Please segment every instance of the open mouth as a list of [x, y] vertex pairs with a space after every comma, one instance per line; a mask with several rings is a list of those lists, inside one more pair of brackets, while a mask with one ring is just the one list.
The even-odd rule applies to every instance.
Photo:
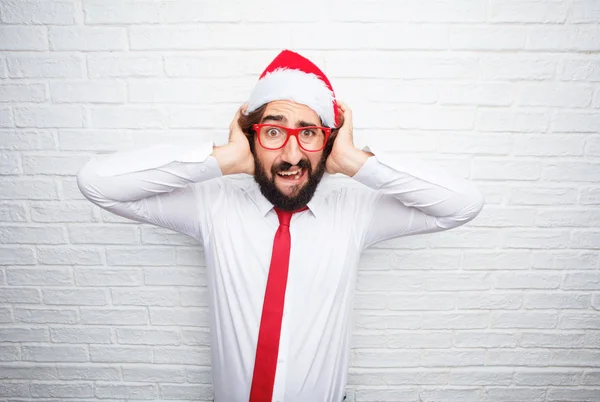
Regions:
[[300, 168], [296, 169], [287, 171], [283, 171], [277, 172], [277, 175], [282, 178], [286, 180], [294, 181], [298, 181], [304, 174], [304, 169]]

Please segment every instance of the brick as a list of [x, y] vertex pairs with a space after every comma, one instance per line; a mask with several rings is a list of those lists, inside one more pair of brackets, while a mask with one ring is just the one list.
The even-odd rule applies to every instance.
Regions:
[[182, 367], [157, 367], [144, 365], [142, 366], [126, 366], [122, 368], [123, 374], [123, 380], [127, 382], [151, 382], [155, 383], [158, 382], [179, 383], [186, 382], [186, 370]]
[[95, 396], [102, 399], [113, 398], [117, 398], [147, 400], [155, 399], [159, 396], [155, 385], [151, 384], [138, 385], [134, 384], [95, 384]]
[[[475, 110], [470, 108], [448, 107], [443, 108], [427, 106], [411, 106], [403, 107], [402, 113], [396, 115], [396, 121], [400, 128], [409, 129], [417, 128], [433, 130], [468, 130], [474, 127], [475, 115]], [[425, 116], [429, 116], [429, 121]]]
[[[129, 101], [135, 103], [165, 103], [192, 104], [221, 103], [225, 102], [234, 103], [242, 102], [247, 96], [248, 88], [252, 86], [250, 78], [232, 78], [224, 79], [215, 78], [208, 80], [193, 80], [187, 79], [167, 80], [145, 79], [133, 79], [128, 81], [129, 97]], [[231, 88], [227, 91], [221, 90], [225, 85]]]
[[[242, 17], [246, 20], [252, 20], [252, 14], [247, 15], [246, 8], [248, 12], [255, 11], [254, 15], [258, 14], [257, 10], [263, 7], [245, 7], [241, 4], [239, 7], [231, 8], [218, 7], [211, 3], [188, 1], [182, 1], [180, 2], [169, 2], [164, 4], [164, 18], [167, 23], [182, 23], [205, 22], [239, 22]], [[297, 10], [302, 14], [302, 10]]]
[[13, 322], [13, 318], [11, 312], [12, 311], [8, 308], [0, 308], [0, 323], [11, 323]]
[[212, 382], [210, 371], [206, 368], [196, 367], [189, 367], [186, 369], [187, 381], [193, 383], [198, 383], [211, 384]]
[[592, 227], [600, 223], [600, 211], [590, 210], [576, 210], [558, 209], [556, 210], [545, 210], [537, 212], [536, 222], [537, 226], [542, 227]]
[[[365, 251], [361, 256], [361, 263], [372, 270], [373, 265], [378, 263], [382, 265], [382, 268], [390, 268], [394, 270], [422, 270], [420, 269], [452, 270], [459, 269], [461, 262], [461, 254], [454, 251], [435, 251], [431, 250], [426, 252], [411, 251], [411, 252], [394, 251], [391, 256], [387, 256], [387, 253], [383, 254], [380, 263], [375, 258], [367, 259], [369, 255]], [[377, 256], [372, 249], [370, 255]]]
[[35, 265], [35, 254], [33, 248], [23, 247], [0, 247], [0, 265]]
[[184, 344], [190, 346], [203, 346], [210, 347], [210, 333], [208, 329], [182, 329], [181, 333], [182, 335], [182, 339]]
[[[370, 333], [357, 333], [359, 334], [354, 334], [350, 344], [350, 349], [377, 349], [386, 348], [388, 340], [386, 336], [377, 336]], [[394, 347], [400, 348], [404, 347], [402, 343], [396, 343]], [[398, 341], [402, 342], [402, 340]]]
[[0, 288], [0, 303], [11, 304], [39, 304], [41, 300], [38, 289], [24, 288]]
[[477, 219], [470, 225], [477, 227], [520, 227], [518, 226], [530, 227], [535, 225], [536, 217], [536, 210], [532, 208], [518, 208], [514, 207], [510, 208], [486, 206], [477, 217]]
[[[592, 371], [594, 372], [587, 372], [583, 374], [583, 377], [581, 383], [583, 385], [598, 385], [600, 382], [600, 372], [596, 371]], [[571, 385], [569, 384], [559, 384], [562, 385]]]
[[585, 205], [596, 205], [600, 204], [600, 187], [592, 187], [584, 186], [580, 188], [579, 197], [579, 203]]
[[548, 389], [548, 392], [546, 396], [546, 401], [559, 402], [587, 402], [585, 401], [593, 402], [597, 400], [600, 392], [600, 387], [588, 389], [568, 387], [569, 388], [553, 388]]
[[123, 50], [127, 49], [127, 32], [125, 28], [109, 27], [48, 27], [48, 36], [51, 49], [57, 51], [71, 50], [82, 51], [94, 51]]
[[83, 77], [84, 65], [83, 56], [74, 54], [51, 54], [47, 55], [35, 54], [25, 54], [23, 55], [7, 56], [9, 77], [14, 78], [72, 78]]
[[49, 106], [45, 105], [43, 106], [29, 106], [15, 107], [15, 122], [18, 127], [35, 127], [48, 128], [52, 127], [73, 128], [84, 126], [84, 111], [80, 106], [70, 105], [55, 105]]
[[134, 346], [126, 347], [111, 345], [90, 345], [90, 360], [93, 362], [102, 362], [114, 364], [115, 363], [150, 363], [152, 360], [152, 349], [148, 347], [140, 347]]
[[0, 243], [7, 244], [66, 244], [66, 237], [62, 228], [58, 227], [45, 227], [23, 226], [3, 226], [0, 230]]
[[571, 242], [573, 248], [584, 249], [590, 249], [595, 250], [598, 248], [598, 244], [600, 244], [600, 232], [596, 231], [589, 231], [577, 230], [572, 233], [572, 237]]
[[509, 248], [530, 248], [537, 249], [560, 248], [566, 248], [569, 244], [569, 234], [567, 231], [547, 230], [542, 230], [523, 229], [516, 231], [507, 231], [504, 233], [503, 246]]
[[198, 242], [194, 239], [171, 230], [155, 226], [143, 226], [141, 229], [141, 243], [144, 244], [167, 245], [196, 245]]
[[165, 384], [159, 384], [161, 395], [165, 398], [171, 399], [180, 398], [184, 399], [199, 398], [203, 399], [210, 400], [213, 394], [212, 387], [207, 385], [203, 385], [181, 384], [177, 385]]
[[209, 349], [205, 348], [174, 347], [173, 347], [154, 347], [154, 363], [163, 364], [189, 364], [206, 366], [210, 365], [210, 356]]
[[551, 128], [552, 126], [552, 132], [562, 133], [560, 132], [571, 133], [596, 133], [600, 132], [600, 117], [597, 113], [583, 112], [576, 112], [578, 111], [570, 112], [560, 111], [555, 113], [552, 117]]
[[486, 180], [539, 180], [542, 166], [540, 162], [529, 161], [520, 161], [485, 159], [474, 159], [472, 165], [472, 178]]
[[461, 310], [476, 309], [484, 309], [488, 310], [495, 309], [517, 309], [521, 307], [522, 303], [522, 296], [519, 294], [507, 293], [497, 294], [468, 292], [470, 293], [461, 295], [458, 300], [457, 308]]
[[2, 203], [0, 206], [0, 222], [25, 222], [29, 219], [27, 217], [27, 212], [24, 206], [19, 204], [14, 204]]
[[472, 347], [495, 348], [513, 348], [517, 346], [519, 338], [519, 335], [515, 333], [497, 332], [487, 331], [483, 332], [475, 331], [461, 332], [457, 331], [454, 335], [454, 341], [453, 343], [455, 347]]
[[91, 117], [91, 126], [95, 128], [132, 128], [136, 129], [149, 128], [161, 128], [166, 126], [167, 122], [167, 117], [166, 113], [163, 109], [155, 107], [142, 107], [124, 106], [120, 107], [114, 106], [106, 106], [102, 107], [94, 107], [90, 109]]
[[34, 309], [32, 308], [15, 308], [14, 311], [15, 321], [23, 323], [48, 324], [76, 324], [78, 321], [76, 310], [63, 308], [59, 309], [39, 308]]
[[517, 156], [582, 156], [584, 151], [585, 137], [576, 135], [564, 136], [540, 135], [522, 135], [515, 139], [514, 146], [514, 154]]
[[575, 269], [579, 270], [584, 269], [595, 269], [598, 261], [598, 254], [591, 251], [567, 251], [536, 251], [533, 253], [532, 268], [541, 269]]
[[586, 141], [585, 146], [585, 155], [588, 156], [600, 156], [600, 136], [589, 136]]
[[94, 289], [43, 289], [43, 294], [44, 304], [51, 305], [101, 306], [107, 304], [107, 298], [104, 290]]
[[144, 271], [145, 285], [165, 286], [206, 286], [207, 284], [206, 273], [196, 268], [145, 268]]
[[155, 77], [164, 75], [163, 61], [161, 57], [154, 54], [141, 54], [141, 55], [125, 53], [98, 53], [87, 54], [87, 67], [90, 78], [103, 78], [134, 77]]
[[598, 39], [600, 36], [600, 28], [593, 25], [584, 26], [568, 25], [562, 26], [552, 26], [534, 27], [529, 32], [526, 48], [528, 50], [565, 51], [574, 51], [583, 52], [600, 50], [600, 45]]
[[479, 131], [500, 132], [521, 132], [525, 133], [536, 132], [544, 132], [548, 126], [549, 119], [547, 112], [531, 111], [512, 111], [500, 109], [491, 109], [479, 108], [475, 126]]
[[598, 360], [600, 357], [600, 352], [593, 350], [581, 350], [575, 349], [571, 350], [557, 349], [552, 351], [551, 356], [551, 365], [556, 366], [590, 367], [596, 367]]
[[190, 306], [193, 307], [209, 307], [209, 296], [208, 289], [190, 290], [192, 289], [180, 289], [180, 305], [186, 307]]
[[3, 383], [5, 384], [0, 383], [0, 397], [31, 397], [30, 391], [29, 384], [25, 383], [12, 383], [14, 384], [7, 383]]
[[518, 270], [527, 269], [530, 267], [529, 256], [529, 251], [513, 250], [503, 250], [502, 252], [490, 251], [480, 251], [474, 250], [463, 254], [462, 265], [462, 270]]
[[356, 390], [356, 401], [378, 401], [382, 402], [387, 401], [399, 402], [414, 401], [419, 400], [419, 391], [417, 387], [407, 388], [400, 388], [394, 387], [387, 389], [373, 389], [365, 388]]
[[489, 289], [491, 285], [491, 281], [486, 273], [477, 273], [471, 272], [467, 274], [445, 273], [438, 273], [426, 276], [425, 289], [431, 291], [439, 291], [482, 290]]
[[[570, 292], [554, 292], [552, 293], [531, 293], [524, 296], [523, 308], [527, 309], [586, 309], [590, 307], [591, 300], [589, 295]], [[565, 286], [563, 281], [563, 288]]]
[[54, 200], [58, 199], [58, 195], [56, 185], [53, 181], [46, 179], [40, 179], [21, 178], [17, 179], [0, 179], [0, 187], [3, 189], [0, 195], [0, 199], [19, 200], [23, 199], [40, 200]]
[[363, 274], [359, 273], [357, 288], [358, 291], [417, 291], [422, 289], [424, 284], [424, 278], [417, 275], [390, 273], [373, 273]]
[[118, 269], [87, 267], [74, 267], [75, 283], [79, 286], [97, 286], [101, 287], [114, 286], [138, 286], [142, 284], [142, 273], [140, 269], [134, 268], [116, 268]]
[[124, 131], [106, 130], [91, 130], [85, 129], [83, 130], [60, 130], [58, 134], [59, 149], [69, 151], [92, 151], [115, 152], [121, 150], [128, 150], [133, 148], [133, 140], [128, 132]]
[[600, 18], [600, 7], [597, 3], [584, 0], [574, 0], [570, 5], [569, 15], [568, 20], [571, 23], [593, 23], [597, 22]]
[[490, 6], [490, 21], [494, 22], [515, 23], [561, 23], [565, 21], [567, 17], [568, 7], [563, 1], [547, 1], [543, 2], [531, 1], [520, 1], [514, 0], [504, 1], [494, 0]]
[[507, 55], [494, 54], [491, 56], [482, 55], [481, 64], [481, 77], [485, 80], [548, 80], [554, 77], [556, 69], [557, 61], [553, 59], [548, 59], [542, 56], [531, 57], [519, 55], [518, 57]]
[[171, 106], [168, 108], [169, 114], [169, 127], [174, 128], [209, 128], [223, 126], [231, 122], [231, 108], [226, 108], [224, 104], [222, 106], [218, 105], [200, 105], [192, 107], [190, 106]]
[[436, 310], [453, 310], [456, 303], [456, 295], [438, 294], [433, 293], [426, 296], [417, 294], [389, 295], [387, 305], [390, 310], [413, 310], [417, 311]]
[[14, 286], [34, 286], [38, 285], [47, 286], [59, 286], [70, 285], [73, 283], [71, 271], [68, 267], [58, 268], [8, 268], [6, 271], [7, 284]]
[[150, 307], [150, 323], [153, 325], [188, 326], [209, 326], [209, 313], [207, 309], [203, 308], [190, 308], [176, 309], [170, 308]]
[[[193, 50], [216, 49], [279, 49], [289, 47], [290, 43], [288, 35], [283, 33], [290, 28], [277, 24], [261, 24], [253, 25], [253, 30], [247, 30], [243, 25], [227, 24], [212, 24], [186, 25], [174, 27], [166, 26], [132, 26], [129, 31], [130, 39], [130, 50]], [[210, 38], [219, 37], [221, 38], [218, 44]]]
[[168, 330], [141, 330], [135, 329], [124, 328], [120, 329], [116, 329], [117, 342], [120, 344], [147, 345], [176, 345], [180, 344], [180, 337], [178, 331]]
[[0, 133], [2, 137], [2, 142], [0, 142], [0, 149], [15, 150], [51, 150], [55, 149], [55, 146], [52, 132], [45, 130], [1, 130]]
[[122, 245], [139, 243], [137, 233], [137, 228], [128, 226], [109, 226], [105, 225], [101, 226], [95, 225], [70, 225], [68, 231], [70, 242], [73, 244], [115, 244]]
[[391, 351], [379, 350], [356, 350], [351, 357], [351, 366], [355, 367], [376, 368], [380, 369], [385, 368], [420, 367], [420, 354], [418, 351], [406, 350]]
[[13, 24], [70, 25], [75, 23], [75, 17], [76, 9], [73, 1], [54, 1], [50, 3], [38, 1], [7, 0], [0, 5], [1, 20], [6, 23]]
[[561, 63], [560, 74], [560, 79], [565, 80], [594, 82], [600, 81], [600, 60], [590, 59], [573, 59], [569, 60], [566, 60]]
[[14, 127], [15, 125], [13, 116], [12, 109], [11, 109], [7, 107], [4, 107], [0, 108], [0, 128], [7, 127]]
[[95, 248], [56, 247], [38, 247], [38, 260], [40, 264], [49, 265], [102, 265], [102, 250]]
[[[391, 333], [389, 337], [384, 338], [387, 344], [382, 347], [407, 349], [420, 348], [451, 348], [451, 332], [411, 332], [409, 333]], [[371, 334], [365, 336], [369, 338], [373, 338], [375, 337]]]
[[534, 328], [547, 329], [556, 327], [558, 318], [558, 313], [552, 312], [528, 312], [517, 311], [513, 312], [491, 312], [491, 328], [504, 328], [508, 329], [523, 328]]
[[593, 89], [590, 85], [567, 83], [535, 83], [521, 86], [520, 95], [517, 100], [517, 105], [530, 106], [571, 107], [585, 107], [591, 104], [593, 93]]
[[558, 322], [558, 328], [565, 329], [600, 329], [600, 312], [562, 312]]
[[27, 361], [46, 362], [83, 362], [88, 361], [88, 352], [87, 347], [83, 346], [22, 346], [23, 360]]
[[451, 372], [449, 384], [453, 385], [510, 385], [512, 381], [513, 373], [512, 371], [501, 371], [496, 368], [492, 368], [484, 371], [480, 370], [464, 369], [454, 370]]
[[456, 313], [452, 312], [453, 313], [427, 313], [423, 315], [423, 320], [422, 329], [476, 329], [485, 328], [488, 326], [489, 318], [489, 314], [486, 312], [469, 313], [463, 312]]
[[530, 186], [515, 186], [510, 188], [508, 198], [509, 204], [518, 205], [550, 205], [554, 206], [561, 205], [567, 205], [576, 204], [578, 196], [578, 189], [575, 187], [557, 187], [553, 186], [541, 187]]
[[78, 363], [76, 366], [68, 366], [62, 367], [58, 364], [58, 378], [65, 380], [81, 380], [114, 381], [119, 381], [121, 377], [119, 368], [115, 367], [105, 367], [99, 364], [95, 364], [88, 367]]
[[53, 102], [58, 103], [125, 103], [127, 98], [126, 91], [126, 83], [112, 80], [109, 81], [97, 80], [86, 82], [73, 81], [61, 82], [50, 82], [50, 90]]
[[20, 155], [15, 152], [3, 152], [0, 156], [0, 174], [5, 175], [3, 174], [9, 175], [18, 174], [22, 173]]
[[55, 367], [46, 366], [42, 367], [38, 364], [19, 363], [19, 366], [0, 365], [0, 379], [19, 380], [52, 380], [57, 379], [57, 371]]
[[514, 387], [489, 387], [484, 390], [484, 395], [486, 401], [496, 401], [505, 399], [516, 402], [540, 402], [545, 400], [546, 388]]
[[125, 288], [121, 289], [111, 289], [112, 298], [112, 302], [114, 306], [123, 305], [129, 305], [133, 306], [137, 305], [142, 306], [174, 306], [178, 305], [178, 295], [176, 289], [156, 289], [134, 288]]
[[[324, 37], [320, 33], [322, 22], [315, 23], [304, 23], [300, 25], [291, 25], [291, 42], [295, 48], [325, 50], [323, 49], [348, 50], [372, 50], [372, 43], [377, 43], [377, 50], [403, 50], [424, 49], [439, 50], [446, 49], [448, 45], [448, 29], [441, 25], [421, 25], [374, 23], [369, 24], [353, 23], [331, 23], [328, 27], [339, 34]], [[351, 42], [343, 39], [352, 35], [355, 39]]]
[[514, 373], [514, 380], [516, 385], [521, 386], [546, 386], [569, 385], [578, 385], [582, 376], [581, 372], [570, 370], [562, 370], [553, 368], [551, 369], [546, 369], [542, 370], [538, 369], [520, 369]]
[[50, 341], [48, 330], [44, 328], [0, 328], [0, 339], [3, 343], [8, 342], [48, 342]]
[[79, 398], [92, 397], [94, 394], [94, 388], [93, 384], [37, 384], [33, 383], [31, 386], [31, 393], [33, 397], [62, 398]]
[[41, 203], [37, 202], [32, 202], [29, 204], [30, 208], [31, 218], [32, 222], [45, 223], [59, 223], [82, 222], [91, 222], [94, 218], [92, 207], [88, 202], [63, 202], [58, 203], [46, 202]]
[[484, 27], [464, 25], [466, 26], [454, 26], [450, 28], [449, 39], [449, 48], [459, 50], [511, 50], [522, 49], [526, 43], [528, 30], [524, 27], [506, 25], [498, 26], [489, 25]]
[[106, 344], [111, 343], [111, 328], [92, 327], [74, 328], [65, 327], [63, 328], [51, 328], [51, 338], [53, 343], [74, 343], [82, 344], [86, 343], [101, 344]]
[[0, 345], [0, 361], [10, 361], [21, 360], [21, 354], [20, 350], [19, 345]]
[[101, 309], [81, 308], [80, 313], [82, 324], [103, 325], [101, 324], [118, 325], [146, 325], [148, 321], [146, 309], [140, 308], [107, 308]]
[[486, 357], [486, 365], [493, 366], [501, 365], [504, 366], [548, 366], [551, 360], [551, 352], [546, 350], [536, 351], [530, 351], [520, 349], [522, 350], [489, 350]]
[[23, 84], [4, 84], [0, 85], [0, 102], [45, 102], [48, 98], [46, 87], [44, 84], [30, 84], [25, 85]]
[[130, 24], [153, 23], [161, 22], [160, 18], [160, 13], [161, 7], [168, 7], [170, 3], [163, 4], [151, 1], [103, 1], [93, 0], [84, 2], [85, 23], [89, 25], [92, 24]]
[[24, 51], [30, 50], [31, 51], [48, 50], [48, 40], [45, 29], [41, 27], [11, 26], [3, 25], [5, 26], [0, 27], [0, 50], [7, 51], [13, 50]]
[[560, 285], [562, 277], [559, 273], [547, 273], [543, 272], [539, 273], [532, 273], [510, 272], [507, 273], [499, 272], [494, 274], [496, 280], [494, 288], [499, 289], [557, 289]]

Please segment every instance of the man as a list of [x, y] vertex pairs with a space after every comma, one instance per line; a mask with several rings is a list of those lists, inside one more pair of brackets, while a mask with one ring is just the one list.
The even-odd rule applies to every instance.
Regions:
[[[264, 70], [247, 104], [241, 107], [231, 124], [229, 143], [218, 148], [208, 144], [195, 148], [164, 146], [116, 154], [89, 162], [77, 175], [82, 194], [101, 207], [128, 218], [169, 228], [193, 237], [204, 244], [210, 293], [211, 352], [214, 393], [216, 402], [337, 402], [343, 400], [349, 362], [352, 306], [360, 252], [368, 246], [390, 238], [446, 230], [468, 222], [478, 214], [483, 203], [480, 193], [467, 181], [399, 160], [380, 152], [374, 154], [355, 148], [352, 137], [352, 114], [348, 106], [336, 100], [330, 82], [314, 64], [296, 53], [284, 51]], [[340, 173], [353, 178], [357, 185], [340, 188], [332, 178], [321, 179], [325, 171], [331, 174]]]

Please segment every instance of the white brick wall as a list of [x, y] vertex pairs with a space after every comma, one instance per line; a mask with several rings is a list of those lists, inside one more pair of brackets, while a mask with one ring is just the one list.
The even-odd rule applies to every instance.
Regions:
[[272, 0], [245, 1], [153, 0], [1, 0], [0, 9], [0, 400], [23, 401], [211, 400], [206, 281], [201, 248], [181, 235], [127, 221], [95, 208], [81, 197], [74, 180], [75, 171], [92, 155], [168, 141], [226, 140], [228, 124], [238, 105], [246, 99], [259, 73], [281, 48], [294, 48], [316, 61], [328, 73], [340, 97], [354, 108], [357, 143], [373, 143], [402, 155], [411, 154], [476, 181], [487, 197], [487, 206], [474, 222], [452, 232], [388, 241], [364, 253], [357, 288], [355, 325], [348, 393], [349, 401], [449, 401], [453, 402], [564, 401], [600, 401], [600, 2], [596, 0], [332, 0], [285, 3]]

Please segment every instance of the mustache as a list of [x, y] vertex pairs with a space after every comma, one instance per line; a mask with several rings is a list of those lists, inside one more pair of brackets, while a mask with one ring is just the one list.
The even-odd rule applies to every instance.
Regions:
[[273, 173], [275, 174], [282, 171], [287, 171], [293, 167], [296, 166], [299, 168], [307, 169], [310, 173], [311, 166], [310, 162], [306, 159], [302, 159], [295, 165], [293, 165], [287, 162], [281, 162], [277, 165], [273, 165], [272, 170]]

